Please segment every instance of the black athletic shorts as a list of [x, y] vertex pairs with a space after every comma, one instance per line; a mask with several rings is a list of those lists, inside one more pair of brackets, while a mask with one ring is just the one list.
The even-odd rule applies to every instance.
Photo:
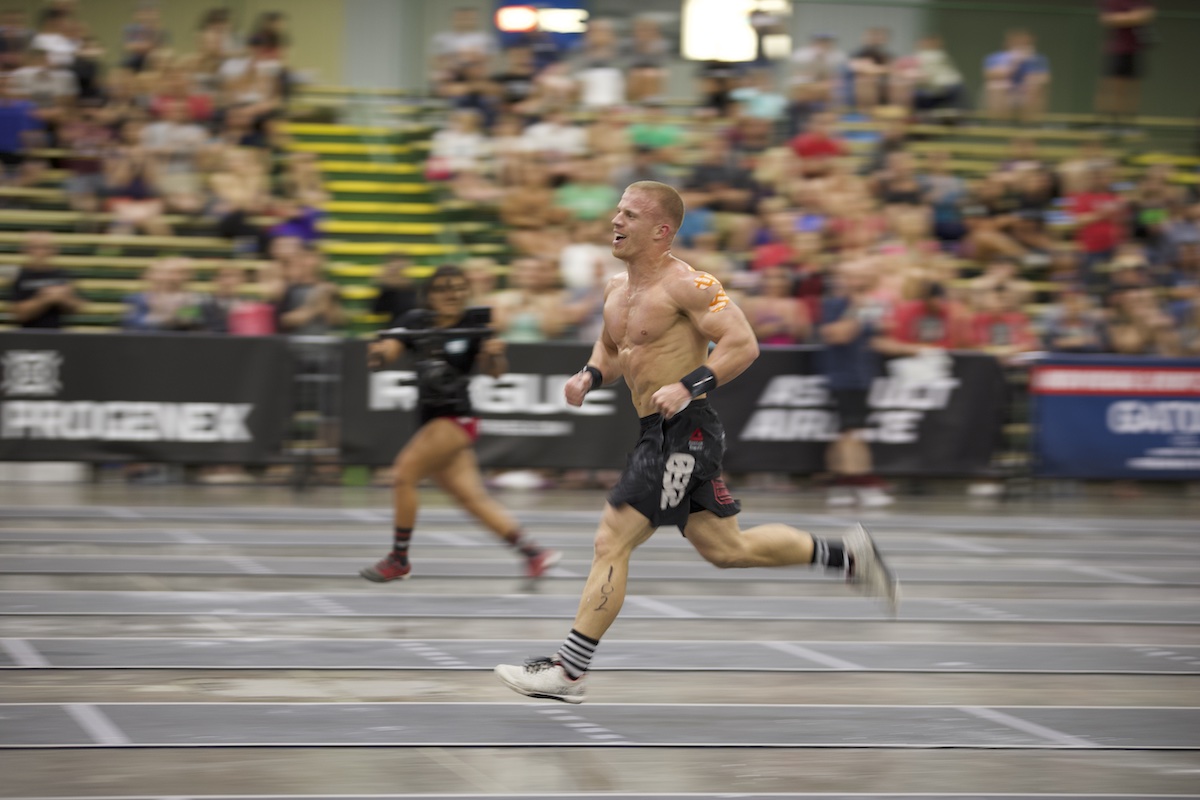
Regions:
[[629, 505], [648, 519], [655, 527], [674, 525], [683, 531], [690, 513], [707, 510], [719, 517], [730, 517], [740, 512], [740, 503], [732, 497], [721, 478], [725, 439], [723, 426], [706, 399], [695, 400], [680, 413], [665, 421], [659, 413], [641, 418], [641, 435], [635, 447], [628, 457], [626, 467], [607, 500], [614, 506]]
[[1108, 77], [1136, 79], [1141, 77], [1141, 59], [1137, 53], [1113, 53], [1106, 56], [1106, 73]]
[[869, 411], [867, 402], [868, 390], [846, 389], [836, 389], [830, 391], [834, 402], [834, 408], [838, 416], [838, 428], [840, 432], [860, 430], [865, 428]]

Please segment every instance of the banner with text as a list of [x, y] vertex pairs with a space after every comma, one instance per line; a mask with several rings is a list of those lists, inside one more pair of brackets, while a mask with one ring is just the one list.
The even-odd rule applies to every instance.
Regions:
[[1200, 479], [1200, 360], [1102, 356], [1056, 356], [1040, 362], [1033, 370], [1030, 383], [1033, 403], [1035, 474], [1050, 477], [1107, 479], [1124, 478], [1186, 480]]
[[[897, 359], [888, 374], [875, 378], [868, 396], [869, 413], [866, 432], [877, 472], [893, 476], [949, 476], [978, 474], [989, 468], [1000, 434], [1008, 396], [1004, 373], [993, 357], [976, 354], [954, 354], [940, 368], [919, 376], [901, 369]], [[838, 419], [830, 404], [825, 378], [819, 374], [815, 347], [765, 348], [756, 363], [735, 381], [713, 393], [713, 403], [725, 424], [727, 439], [726, 467], [734, 471], [778, 471], [807, 474], [824, 471], [826, 447], [838, 437]]]
[[[623, 468], [626, 453], [635, 444], [638, 433], [637, 417], [624, 382], [588, 394], [581, 408], [568, 405], [563, 396], [564, 383], [586, 363], [592, 348], [578, 343], [512, 345], [508, 349], [509, 371], [498, 378], [474, 374], [470, 384], [473, 407], [480, 420], [477, 454], [486, 466], [510, 468]], [[346, 463], [389, 464], [415, 429], [417, 396], [416, 373], [402, 359], [395, 368], [370, 373], [365, 366], [365, 342], [347, 342], [343, 362], [343, 400], [342, 453]]]
[[135, 335], [85, 335], [7, 332], [0, 335], [0, 460], [78, 461], [137, 460], [185, 463], [260, 463], [279, 459], [291, 411], [291, 358], [285, 340], [272, 338]]
[[[570, 408], [562, 397], [563, 384], [589, 358], [590, 346], [571, 344], [514, 345], [509, 348], [510, 373], [496, 379], [479, 375], [472, 377], [472, 400], [480, 419], [480, 462], [491, 467], [621, 468], [638, 435], [637, 417], [623, 383], [589, 394], [582, 408]], [[1008, 395], [1003, 373], [993, 358], [968, 353], [951, 357], [944, 372], [920, 378], [879, 377], [871, 389], [868, 434], [880, 473], [893, 475], [961, 475], [981, 472], [988, 467], [998, 439]], [[780, 471], [806, 475], [823, 470], [826, 447], [836, 438], [838, 428], [823, 376], [816, 374], [815, 348], [766, 348], [756, 362], [735, 381], [715, 391], [711, 398], [725, 425], [727, 437], [726, 467], [733, 471]], [[365, 344], [352, 341], [344, 357], [343, 458], [349, 463], [381, 464], [390, 462], [414, 429], [417, 394], [414, 371], [405, 368], [371, 373], [365, 367]]]

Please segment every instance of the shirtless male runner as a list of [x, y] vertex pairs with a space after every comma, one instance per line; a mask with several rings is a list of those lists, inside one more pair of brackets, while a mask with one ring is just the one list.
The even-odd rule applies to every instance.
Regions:
[[621, 198], [614, 221], [613, 254], [627, 265], [627, 271], [614, 277], [606, 287], [602, 330], [586, 366], [565, 384], [566, 401], [578, 407], [588, 391], [624, 377], [641, 420], [641, 435], [618, 482], [610, 494], [595, 537], [593, 562], [571, 632], [554, 657], [531, 659], [524, 666], [498, 665], [495, 674], [511, 689], [528, 696], [581, 704], [586, 699], [586, 674], [597, 645], [622, 608], [631, 553], [661, 526], [676, 525], [704, 559], [720, 568], [814, 564], [843, 576], [868, 595], [885, 598], [895, 613], [899, 586], [861, 525], [840, 541], [826, 540], [776, 522], [741, 531], [735, 516], [741, 509], [720, 478], [725, 432], [705, 394], [740, 375], [760, 352], [750, 324], [713, 276], [695, 270], [669, 252], [684, 215], [684, 204], [674, 188], [654, 181], [631, 183]]

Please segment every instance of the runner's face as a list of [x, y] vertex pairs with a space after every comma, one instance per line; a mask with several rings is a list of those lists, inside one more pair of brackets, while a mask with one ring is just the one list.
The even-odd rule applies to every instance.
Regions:
[[631, 260], [652, 241], [657, 225], [657, 216], [651, 200], [644, 193], [626, 191], [618, 205], [617, 212], [612, 221], [614, 235], [612, 245], [612, 254], [623, 261]]
[[437, 315], [458, 318], [464, 312], [468, 298], [468, 284], [465, 278], [457, 277], [442, 277], [430, 284], [428, 292], [430, 306]]

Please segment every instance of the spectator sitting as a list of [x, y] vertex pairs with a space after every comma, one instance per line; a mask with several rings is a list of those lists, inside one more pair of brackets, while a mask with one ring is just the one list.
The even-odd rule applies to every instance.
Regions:
[[928, 153], [926, 163], [927, 169], [921, 180], [923, 187], [923, 200], [931, 207], [934, 235], [944, 243], [956, 242], [962, 239], [967, 231], [963, 221], [962, 203], [966, 196], [966, 184], [961, 178], [951, 172], [949, 167], [950, 157], [946, 150]]
[[481, 29], [477, 10], [469, 6], [460, 6], [453, 11], [451, 30], [438, 32], [434, 35], [432, 44], [436, 56], [442, 59], [452, 69], [468, 62], [491, 56], [496, 48], [495, 41], [492, 35]]
[[502, 71], [493, 75], [491, 80], [498, 88], [501, 114], [526, 114], [535, 113], [538, 105], [536, 73], [532, 50], [524, 45], [506, 48], [504, 55], [505, 64]]
[[68, 68], [56, 65], [45, 50], [33, 49], [29, 51], [28, 65], [13, 72], [10, 77], [12, 94], [32, 100], [37, 107], [37, 116], [48, 126], [52, 144], [57, 142], [55, 131], [62, 120], [66, 117], [69, 107], [79, 94], [79, 86], [75, 75]]
[[29, 159], [23, 151], [27, 148], [44, 144], [43, 123], [39, 116], [36, 104], [27, 99], [13, 94], [11, 76], [0, 73], [0, 169], [4, 170], [0, 178], [6, 184], [29, 185], [37, 181], [44, 169], [40, 162]]
[[849, 69], [856, 107], [861, 111], [869, 111], [879, 105], [897, 101], [899, 89], [897, 78], [892, 69], [893, 55], [886, 49], [891, 31], [881, 27], [873, 27], [866, 31], [862, 46], [850, 56]]
[[628, 133], [630, 141], [634, 147], [647, 147], [661, 151], [659, 155], [661, 163], [671, 164], [679, 161], [678, 149], [685, 143], [686, 135], [682, 127], [667, 118], [665, 106], [658, 99], [644, 103], [640, 118], [630, 126]]
[[976, 296], [977, 309], [971, 321], [974, 340], [976, 347], [1008, 363], [1021, 354], [1037, 349], [1038, 340], [1028, 317], [1020, 308], [1022, 292], [1006, 283], [999, 283], [984, 290]]
[[100, 198], [105, 188], [104, 173], [104, 157], [112, 143], [111, 131], [100, 120], [100, 108], [81, 104], [74, 117], [62, 129], [62, 140], [70, 151], [70, 156], [63, 161], [68, 173], [65, 186], [71, 210], [90, 215], [100, 211]]
[[129, 235], [138, 232], [159, 236], [171, 236], [173, 231], [163, 218], [165, 209], [158, 183], [156, 162], [141, 144], [142, 123], [130, 120], [122, 126], [120, 144], [110, 152], [104, 163], [104, 171], [106, 206], [114, 215], [109, 232], [116, 235]]
[[425, 176], [431, 180], [450, 180], [464, 172], [479, 172], [489, 155], [489, 140], [481, 130], [481, 115], [473, 109], [460, 109], [452, 113], [449, 127], [438, 130], [432, 138], [429, 158], [426, 163]]
[[1076, 242], [1083, 254], [1082, 266], [1084, 279], [1089, 285], [1096, 286], [1102, 282], [1099, 267], [1110, 260], [1124, 236], [1125, 205], [1123, 200], [1112, 190], [1108, 170], [1096, 169], [1089, 174], [1089, 183], [1085, 190], [1068, 196], [1068, 209], [1074, 218]]
[[761, 271], [758, 292], [746, 302], [746, 315], [759, 342], [764, 345], [789, 345], [803, 343], [809, 338], [812, 325], [807, 305], [794, 296], [792, 275], [786, 266], [772, 266]]
[[398, 253], [392, 256], [381, 266], [378, 278], [376, 279], [377, 293], [372, 301], [371, 314], [388, 317], [388, 326], [396, 327], [401, 317], [409, 311], [420, 306], [420, 301], [417, 290], [409, 274], [412, 264], [410, 259]]
[[628, 70], [626, 91], [629, 102], [636, 103], [660, 96], [663, 92], [667, 74], [666, 68], [667, 60], [671, 48], [658, 23], [653, 17], [643, 15], [635, 18], [633, 22], [629, 70]]
[[845, 53], [836, 47], [836, 38], [829, 34], [820, 33], [813, 36], [810, 44], [795, 51], [792, 56], [792, 74], [790, 80], [790, 98], [792, 103], [793, 133], [800, 130], [809, 116], [839, 104], [838, 88], [847, 69], [848, 59]]
[[824, 112], [813, 116], [804, 132], [793, 138], [790, 143], [791, 150], [801, 159], [801, 170], [803, 175], [809, 178], [831, 174], [832, 170], [831, 161], [848, 154], [848, 149], [842, 141], [833, 134], [834, 115]]
[[275, 332], [273, 310], [270, 305], [247, 297], [242, 293], [245, 283], [245, 270], [237, 264], [224, 264], [217, 269], [213, 277], [213, 291], [202, 296], [199, 311], [201, 330], [212, 333], [246, 335], [268, 335]]
[[587, 26], [582, 47], [578, 55], [572, 59], [572, 72], [579, 86], [579, 102], [585, 109], [604, 109], [622, 105], [626, 100], [624, 65], [620, 52], [620, 45], [612, 20], [591, 18]]
[[1044, 110], [1050, 77], [1049, 61], [1043, 56], [1035, 51], [1033, 35], [1024, 30], [1014, 30], [1007, 33], [1005, 49], [987, 56], [984, 63], [985, 105], [988, 113], [995, 117], [1006, 118], [1015, 115], [1026, 120], [1039, 116]]
[[557, 267], [554, 263], [539, 257], [521, 257], [513, 262], [510, 272], [511, 287], [495, 297], [493, 325], [506, 342], [541, 342], [561, 337], [570, 325], [578, 321], [567, 318], [567, 295], [558, 285]]
[[134, 13], [133, 21], [122, 29], [122, 48], [123, 54], [121, 66], [134, 72], [139, 72], [144, 68], [149, 54], [154, 50], [167, 46], [170, 40], [169, 34], [162, 26], [159, 8], [152, 3], [142, 2]]
[[495, 300], [498, 280], [497, 273], [497, 266], [493, 259], [486, 257], [473, 257], [465, 260], [461, 265], [468, 282], [469, 292], [468, 307], [492, 307]]
[[947, 298], [945, 288], [941, 284], [930, 282], [920, 287], [917, 299], [901, 303], [896, 309], [884, 349], [894, 355], [913, 355], [925, 349], [960, 349], [969, 347], [972, 343], [969, 313], [959, 304]]
[[79, 43], [71, 37], [71, 15], [67, 9], [51, 7], [41, 13], [38, 32], [30, 42], [29, 49], [47, 52], [50, 64], [55, 67], [70, 68], [75, 58]]
[[0, 13], [0, 72], [7, 73], [19, 68], [25, 63], [25, 55], [34, 35], [33, 30], [29, 27], [27, 13], [23, 10], [10, 8]]
[[914, 89], [913, 96], [913, 108], [919, 112], [946, 110], [960, 110], [965, 106], [963, 77], [945, 51], [941, 37], [936, 35], [927, 35], [920, 40], [914, 57], [913, 76]]
[[211, 176], [210, 181], [215, 200], [209, 210], [217, 219], [219, 233], [226, 238], [247, 241], [246, 249], [253, 247], [256, 252], [266, 252], [267, 237], [253, 221], [254, 217], [265, 213], [270, 205], [270, 193], [269, 180], [259, 154], [247, 148], [228, 148], [224, 153], [222, 169]]
[[158, 261], [147, 268], [143, 276], [144, 290], [127, 298], [127, 310], [123, 326], [126, 331], [153, 332], [186, 331], [200, 329], [202, 322], [200, 315], [200, 299], [185, 287], [191, 275], [190, 263], [185, 259], [174, 258]]
[[337, 286], [322, 279], [322, 255], [313, 248], [302, 248], [288, 264], [288, 273], [285, 277], [286, 283], [282, 296], [276, 304], [277, 329], [290, 334], [311, 335], [330, 335], [344, 322], [344, 314]]
[[604, 163], [597, 159], [582, 158], [575, 161], [568, 180], [555, 191], [554, 204], [570, 218], [585, 221], [591, 221], [605, 218], [613, 213], [620, 198], [620, 192], [606, 180]]
[[1045, 346], [1050, 351], [1060, 353], [1089, 353], [1102, 352], [1105, 346], [1101, 319], [1096, 312], [1091, 298], [1082, 287], [1070, 287], [1062, 291], [1055, 307], [1050, 313], [1045, 325], [1043, 338]]
[[147, 125], [140, 132], [141, 143], [146, 154], [155, 160], [155, 174], [167, 207], [172, 210], [184, 213], [197, 213], [203, 205], [202, 182], [198, 162], [201, 151], [208, 145], [208, 133], [202, 126], [193, 122], [187, 105], [181, 101], [173, 100], [163, 104], [163, 116], [161, 120]]
[[623, 192], [626, 186], [639, 181], [653, 181], [667, 183], [672, 182], [672, 177], [660, 163], [659, 151], [653, 148], [641, 146], [634, 149], [632, 163], [624, 164], [613, 171], [611, 184], [618, 192]]
[[1173, 318], [1160, 304], [1151, 289], [1141, 287], [1131, 287], [1113, 291], [1110, 295], [1110, 306], [1105, 335], [1112, 352], [1125, 355], [1176, 355], [1182, 350], [1180, 333]]
[[77, 293], [68, 272], [53, 265], [55, 249], [51, 235], [43, 231], [33, 231], [26, 235], [23, 246], [26, 256], [24, 265], [18, 270], [10, 288], [10, 299], [13, 319], [21, 328], [44, 329], [61, 329], [67, 316], [82, 309], [84, 302]]
[[322, 236], [320, 225], [326, 214], [321, 208], [308, 205], [297, 198], [280, 198], [274, 204], [273, 212], [282, 220], [269, 228], [268, 235], [272, 238], [282, 236], [298, 238], [305, 246], [315, 245]]
[[771, 69], [762, 68], [753, 70], [748, 73], [742, 86], [731, 92], [731, 98], [743, 106], [743, 113], [748, 117], [767, 121], [773, 124], [783, 119], [788, 105], [788, 99], [776, 90]]
[[565, 110], [556, 107], [549, 111], [541, 121], [533, 123], [526, 128], [522, 136], [526, 151], [536, 155], [540, 161], [553, 165], [565, 159], [584, 155], [587, 151], [587, 130], [569, 121]]

